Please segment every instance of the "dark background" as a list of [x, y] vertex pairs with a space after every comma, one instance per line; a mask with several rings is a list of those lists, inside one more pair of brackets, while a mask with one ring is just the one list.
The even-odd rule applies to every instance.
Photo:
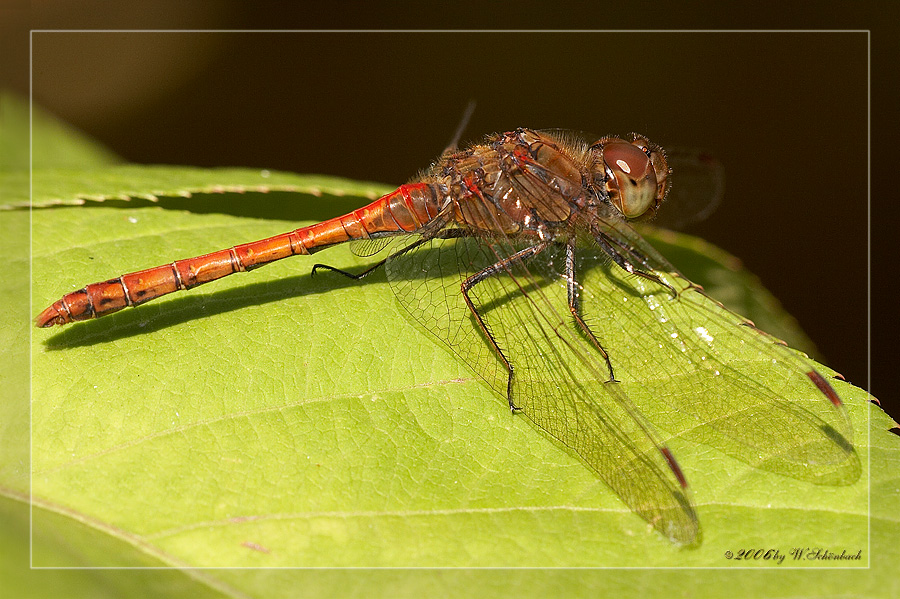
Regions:
[[[854, 383], [889, 401], [886, 372], [878, 377], [878, 351], [869, 374], [868, 94], [869, 36], [866, 32], [822, 33], [473, 32], [459, 33], [381, 33], [35, 32], [31, 34], [34, 101], [106, 144], [129, 161], [210, 166], [254, 166], [400, 184], [422, 169], [446, 146], [468, 100], [479, 103], [466, 137], [519, 127], [562, 127], [605, 134], [638, 131], [664, 146], [705, 147], [724, 164], [727, 184], [723, 205], [706, 221], [685, 229], [737, 255], [802, 325], [829, 364]], [[235, 3], [221, 3], [216, 11], [189, 1], [169, 4], [173, 18], [199, 28], [273, 27]], [[71, 28], [80, 16], [73, 13], [50, 15], [40, 27]], [[116, 27], [146, 27], [139, 14], [121, 12]], [[486, 24], [503, 27], [503, 20], [490, 13]], [[875, 219], [882, 194], [872, 193]], [[581, 26], [614, 26], [599, 20]]]

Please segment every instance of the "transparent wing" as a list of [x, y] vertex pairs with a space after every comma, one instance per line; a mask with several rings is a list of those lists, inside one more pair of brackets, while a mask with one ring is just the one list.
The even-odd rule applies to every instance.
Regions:
[[614, 330], [622, 320], [640, 334], [618, 339], [605, 336], [613, 363], [646, 364], [639, 373], [633, 368], [616, 368], [616, 373], [625, 383], [636, 382], [628, 396], [650, 419], [669, 431], [713, 446], [752, 465], [792, 477], [821, 484], [850, 484], [859, 478], [860, 462], [852, 446], [852, 429], [849, 417], [835, 392], [804, 355], [756, 329], [750, 322], [724, 308], [683, 277], [625, 222], [611, 221], [602, 224], [603, 236], [614, 237], [635, 264], [659, 277], [668, 287], [628, 273], [609, 262], [604, 251], [589, 241], [579, 254], [582, 312], [591, 329], [603, 332]]
[[568, 314], [565, 288], [560, 286], [561, 249], [550, 248], [527, 264], [514, 263], [501, 273], [485, 278], [468, 293], [485, 326], [515, 370], [510, 384], [509, 372], [488, 340], [460, 291], [464, 280], [524, 248], [505, 239], [462, 238], [428, 240], [408, 252], [391, 257], [386, 264], [388, 278], [397, 297], [413, 318], [445, 343], [495, 390], [508, 399], [537, 426], [577, 454], [632, 509], [675, 542], [688, 544], [698, 541], [699, 526], [679, 470], [653, 429], [631, 404], [618, 383], [607, 382], [606, 365], [598, 353], [561, 314]]

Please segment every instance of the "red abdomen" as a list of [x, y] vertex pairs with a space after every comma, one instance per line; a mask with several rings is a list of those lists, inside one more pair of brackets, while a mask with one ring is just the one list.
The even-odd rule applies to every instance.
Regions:
[[172, 292], [190, 288], [239, 272], [253, 269], [289, 256], [312, 253], [331, 246], [353, 240], [415, 232], [436, 215], [443, 200], [443, 192], [437, 184], [415, 183], [406, 185], [351, 213], [269, 238], [127, 274], [102, 282], [92, 283], [77, 291], [67, 294], [44, 310], [34, 321], [39, 328], [100, 317], [130, 306], [136, 306]]

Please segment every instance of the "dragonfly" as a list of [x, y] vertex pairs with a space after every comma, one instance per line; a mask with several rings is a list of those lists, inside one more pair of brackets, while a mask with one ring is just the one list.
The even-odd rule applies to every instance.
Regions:
[[[269, 238], [127, 274], [68, 293], [35, 317], [38, 328], [102, 317], [152, 300], [295, 255], [307, 255], [347, 242], [358, 257], [386, 256], [357, 274], [319, 263], [312, 267], [359, 280], [383, 268], [395, 296], [411, 317], [451, 350], [505, 400], [513, 414], [524, 414], [537, 428], [572, 452], [635, 512], [674, 544], [697, 545], [703, 536], [688, 479], [668, 444], [674, 434], [697, 438], [755, 466], [818, 484], [849, 484], [859, 477], [861, 465], [854, 449], [848, 412], [833, 386], [808, 359], [706, 296], [640, 236], [632, 224], [655, 217], [676, 180], [665, 151], [641, 135], [603, 137], [593, 142], [570, 132], [521, 129], [491, 135], [461, 150], [449, 149], [415, 180], [350, 213]], [[647, 393], [636, 383], [635, 368], [650, 369], [660, 385]], [[748, 366], [758, 355], [773, 356], [763, 373]]]

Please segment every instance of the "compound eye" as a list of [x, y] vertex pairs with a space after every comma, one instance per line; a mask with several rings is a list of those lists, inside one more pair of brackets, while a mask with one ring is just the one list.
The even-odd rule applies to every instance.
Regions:
[[607, 143], [603, 148], [603, 157], [607, 175], [606, 184], [610, 199], [626, 218], [635, 218], [642, 215], [656, 203], [658, 189], [656, 172], [650, 157], [650, 149], [619, 140]]

